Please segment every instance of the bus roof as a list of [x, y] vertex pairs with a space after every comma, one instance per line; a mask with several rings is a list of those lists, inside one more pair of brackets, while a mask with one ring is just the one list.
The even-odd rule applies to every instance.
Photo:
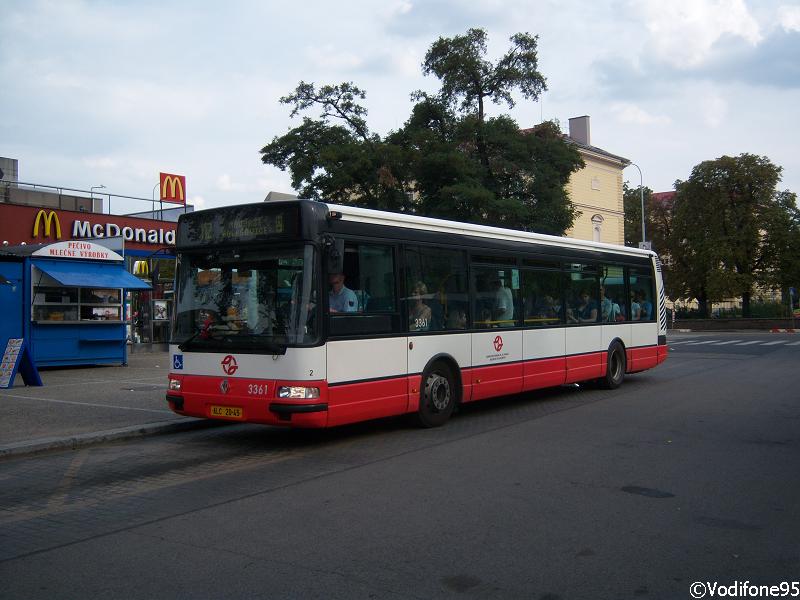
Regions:
[[343, 220], [369, 224], [413, 229], [503, 240], [582, 250], [592, 249], [612, 252], [620, 254], [643, 257], [656, 256], [655, 252], [637, 248], [522, 231], [413, 215], [368, 209], [344, 205], [325, 204], [329, 211], [340, 213]]

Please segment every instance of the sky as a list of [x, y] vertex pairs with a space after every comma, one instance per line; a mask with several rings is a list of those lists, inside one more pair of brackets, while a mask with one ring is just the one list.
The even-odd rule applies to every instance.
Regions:
[[[440, 82], [420, 69], [426, 51], [437, 38], [459, 35], [476, 26], [487, 30], [489, 59], [495, 61], [509, 49], [511, 36], [520, 31], [539, 36], [539, 68], [549, 88], [536, 103], [517, 96], [516, 106], [489, 105], [488, 115], [509, 114], [522, 128], [555, 119], [566, 133], [570, 117], [590, 115], [592, 144], [638, 164], [645, 187], [668, 192], [700, 162], [747, 152], [765, 156], [784, 169], [780, 188], [800, 193], [800, 118], [800, 0], [426, 0], [188, 1], [3, 0], [0, 12], [0, 156], [19, 159], [20, 181], [87, 190], [100, 185], [113, 194], [151, 198], [160, 172], [186, 175], [189, 202], [200, 208], [261, 201], [269, 191], [292, 193], [289, 175], [261, 162], [260, 148], [300, 123], [279, 100], [304, 80], [319, 85], [352, 82], [365, 91], [369, 129], [382, 135], [402, 126], [410, 114], [414, 90], [436, 93]], [[639, 172], [631, 165], [623, 175], [634, 187], [640, 184]]]

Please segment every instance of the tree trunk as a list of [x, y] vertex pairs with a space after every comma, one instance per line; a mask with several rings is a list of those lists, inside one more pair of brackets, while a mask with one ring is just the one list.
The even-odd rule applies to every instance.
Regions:
[[709, 310], [710, 308], [706, 293], [704, 291], [697, 296], [699, 315], [700, 318], [709, 318]]
[[750, 305], [751, 297], [751, 292], [750, 291], [742, 293], [742, 318], [749, 318], [751, 315], [751, 309]]

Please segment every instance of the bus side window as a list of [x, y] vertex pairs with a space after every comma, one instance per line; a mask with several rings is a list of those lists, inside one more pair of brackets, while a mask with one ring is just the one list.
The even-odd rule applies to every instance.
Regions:
[[619, 266], [603, 266], [601, 273], [600, 301], [601, 321], [605, 323], [620, 322], [625, 321], [627, 315], [628, 315], [627, 300], [625, 296], [625, 280], [623, 267]]
[[561, 299], [561, 273], [557, 271], [533, 270], [523, 270], [522, 275], [522, 285], [524, 297], [523, 301], [524, 313], [524, 326], [529, 327], [539, 327], [557, 325], [563, 323], [564, 318]]
[[587, 324], [599, 322], [600, 318], [599, 285], [596, 266], [587, 264], [568, 264], [564, 279], [566, 286], [566, 320], [568, 324]]
[[406, 317], [409, 331], [416, 332], [465, 329], [467, 324], [468, 292], [466, 270], [466, 256], [462, 251], [422, 246], [407, 246], [405, 250]]
[[473, 274], [476, 293], [475, 300], [475, 326], [479, 328], [491, 328], [514, 327], [519, 320], [519, 300], [520, 283], [519, 270], [510, 266], [474, 266], [472, 270]]
[[650, 272], [647, 270], [636, 268], [630, 268], [628, 278], [630, 294], [631, 308], [631, 320], [647, 321], [651, 321], [655, 320], [653, 281]]
[[[332, 336], [342, 336], [367, 335], [378, 333], [389, 333], [401, 330], [397, 310], [395, 283], [395, 268], [394, 247], [390, 245], [375, 244], [345, 243], [343, 262], [344, 285], [348, 290], [338, 292], [348, 295], [346, 299], [334, 297], [333, 287], [329, 292], [329, 302]], [[347, 311], [337, 310], [345, 304], [349, 307]]]

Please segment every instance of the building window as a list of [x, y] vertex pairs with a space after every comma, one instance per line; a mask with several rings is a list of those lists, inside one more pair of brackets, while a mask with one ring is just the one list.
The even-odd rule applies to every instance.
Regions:
[[601, 241], [602, 226], [604, 219], [601, 215], [595, 214], [591, 219], [592, 223], [593, 237], [593, 241], [597, 242]]

